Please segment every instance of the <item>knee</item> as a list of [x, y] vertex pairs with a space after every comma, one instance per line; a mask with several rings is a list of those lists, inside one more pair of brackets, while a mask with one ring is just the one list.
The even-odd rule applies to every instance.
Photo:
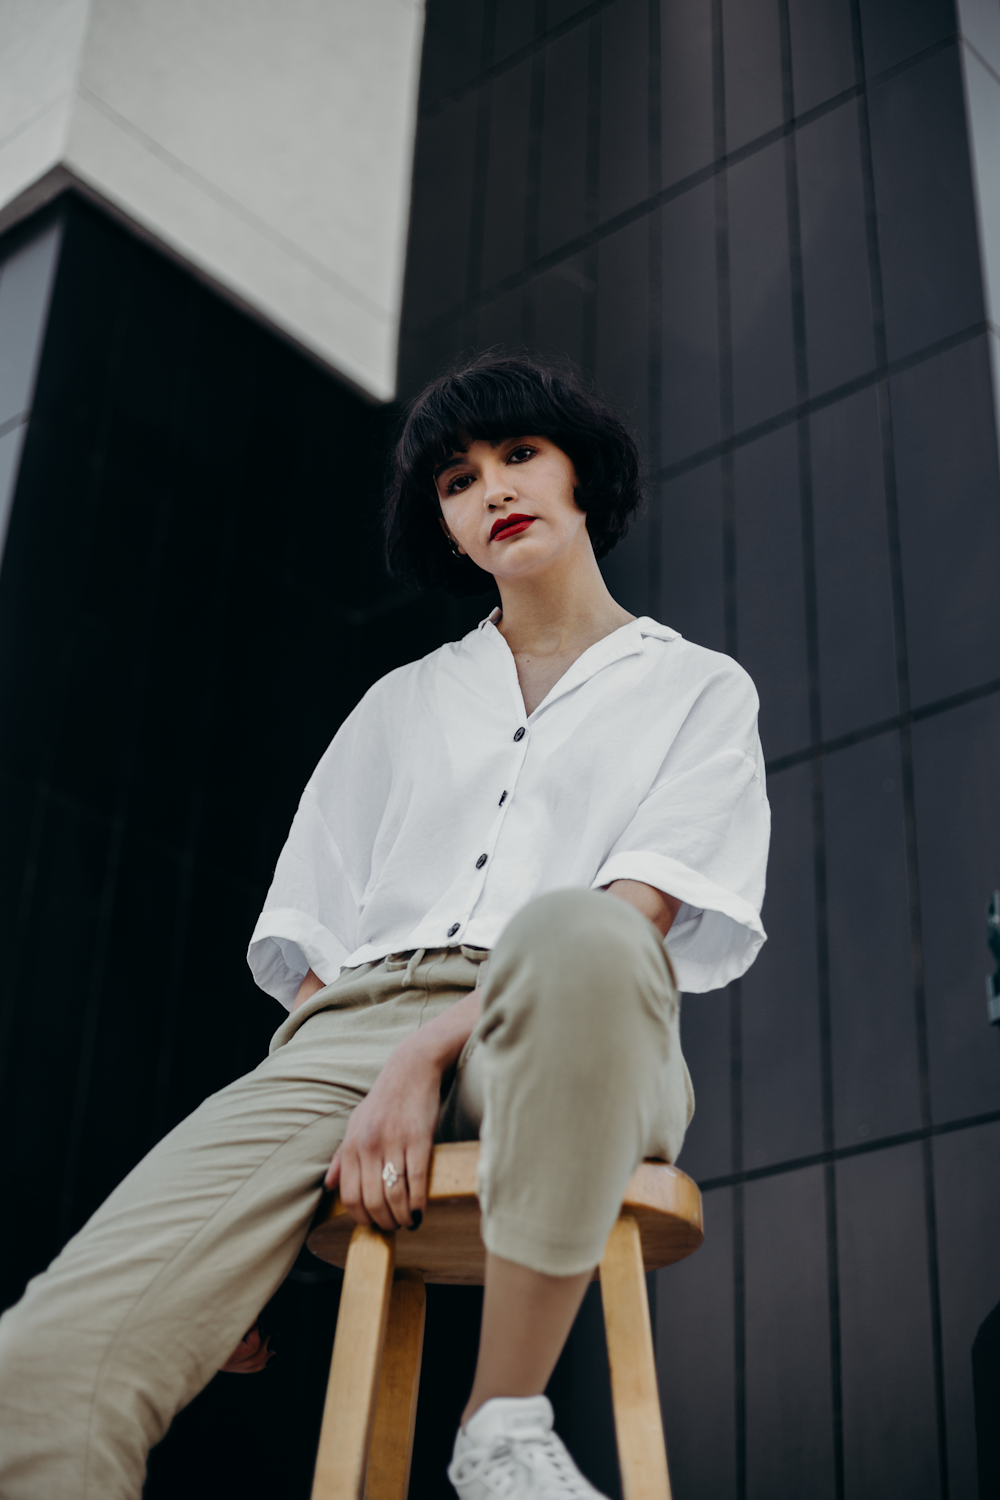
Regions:
[[508, 950], [514, 948], [521, 952], [542, 952], [560, 955], [584, 953], [595, 958], [604, 953], [612, 960], [625, 959], [639, 948], [658, 945], [656, 932], [647, 919], [628, 903], [603, 891], [584, 889], [570, 889], [551, 892], [533, 899], [511, 919], [497, 943], [494, 953], [501, 961]]
[[634, 978], [641, 970], [658, 986], [669, 983], [669, 968], [660, 938], [650, 922], [626, 902], [600, 891], [575, 889], [548, 893], [529, 902], [509, 923], [491, 954], [487, 993], [509, 987], [521, 975], [531, 976], [528, 988], [544, 990], [546, 1011], [557, 1009], [560, 994], [578, 1017], [591, 1001], [597, 1013], [606, 1012], [609, 994], [620, 1002], [635, 987]]

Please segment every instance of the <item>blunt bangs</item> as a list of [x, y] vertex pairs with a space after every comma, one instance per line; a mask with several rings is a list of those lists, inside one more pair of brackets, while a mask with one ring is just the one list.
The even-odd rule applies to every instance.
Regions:
[[443, 459], [479, 440], [495, 443], [511, 438], [533, 435], [548, 438], [570, 458], [579, 480], [575, 500], [587, 517], [587, 527], [596, 556], [600, 559], [622, 538], [641, 499], [638, 456], [634, 442], [616, 413], [572, 372], [549, 367], [523, 357], [487, 354], [433, 381], [410, 405], [392, 458], [383, 519], [386, 559], [391, 574], [422, 588], [443, 587], [455, 595], [480, 594], [495, 586], [493, 578], [465, 556], [455, 557], [439, 524], [441, 512], [432, 471]]

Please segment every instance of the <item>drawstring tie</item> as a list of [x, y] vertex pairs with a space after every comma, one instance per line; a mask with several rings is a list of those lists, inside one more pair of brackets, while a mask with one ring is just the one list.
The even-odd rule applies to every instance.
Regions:
[[410, 988], [414, 983], [416, 969], [422, 961], [427, 950], [421, 947], [414, 950], [409, 959], [401, 981], [404, 988]]

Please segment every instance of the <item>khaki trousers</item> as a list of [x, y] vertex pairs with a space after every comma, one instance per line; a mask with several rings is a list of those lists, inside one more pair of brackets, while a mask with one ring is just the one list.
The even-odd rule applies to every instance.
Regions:
[[679, 1042], [679, 1004], [668, 961], [651, 925], [625, 903], [601, 893], [568, 890], [537, 898], [512, 920], [484, 967], [481, 950], [418, 952], [346, 972], [284, 1022], [261, 1066], [208, 1099], [147, 1155], [0, 1322], [0, 1498], [11, 1500], [139, 1500], [148, 1449], [163, 1437], [174, 1415], [207, 1384], [292, 1267], [320, 1198], [322, 1177], [356, 1104], [369, 1092], [391, 1049], [485, 978], [483, 1015], [464, 1051], [442, 1111], [440, 1138], [482, 1137], [481, 1191], [486, 1245], [500, 1255], [551, 1274], [569, 1274], [597, 1264], [632, 1168], [645, 1156], [675, 1159], [694, 1105]]

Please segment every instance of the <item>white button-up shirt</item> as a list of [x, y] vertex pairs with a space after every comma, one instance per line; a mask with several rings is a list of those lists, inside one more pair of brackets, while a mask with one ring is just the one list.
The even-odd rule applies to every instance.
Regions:
[[305, 789], [247, 953], [258, 986], [289, 1007], [309, 967], [327, 984], [342, 970], [399, 951], [463, 944], [490, 949], [511, 917], [534, 896], [556, 889], [600, 887], [622, 878], [645, 882], [683, 902], [667, 940], [681, 990], [704, 991], [722, 986], [746, 971], [766, 938], [760, 920], [770, 819], [757, 728], [758, 697], [749, 676], [730, 658], [691, 644], [671, 629], [644, 617], [613, 632], [581, 654], [529, 717], [525, 710], [512, 653], [491, 616], [469, 635], [387, 675], [374, 685], [342, 725]]

